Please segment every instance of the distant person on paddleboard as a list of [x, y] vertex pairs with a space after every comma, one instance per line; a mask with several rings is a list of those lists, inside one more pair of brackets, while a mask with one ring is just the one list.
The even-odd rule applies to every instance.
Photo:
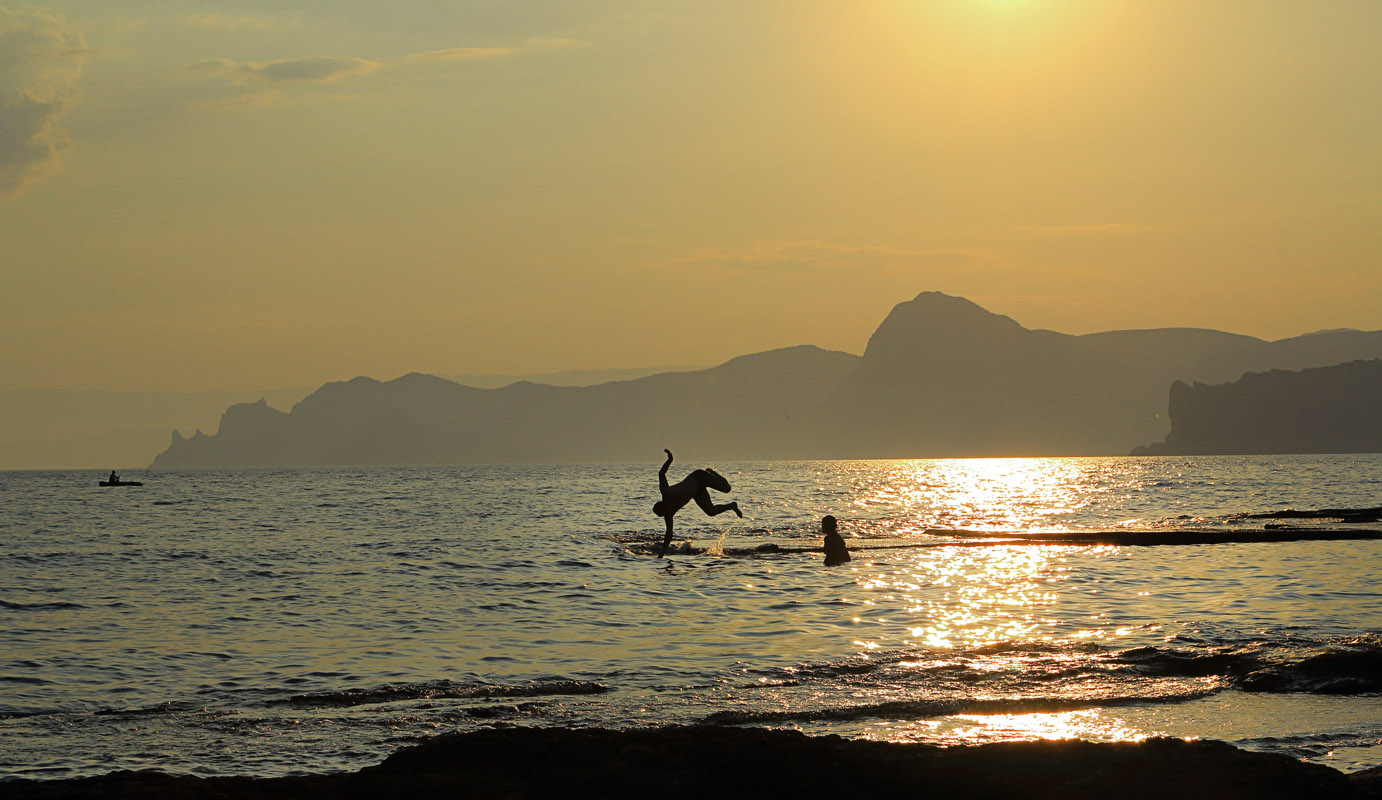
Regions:
[[661, 499], [653, 505], [653, 513], [664, 518], [666, 526], [666, 533], [657, 557], [661, 558], [666, 552], [673, 536], [673, 515], [693, 499], [707, 515], [714, 516], [732, 509], [740, 518], [744, 517], [737, 502], [717, 505], [712, 503], [707, 488], [713, 488], [721, 492], [729, 492], [732, 488], [727, 480], [713, 469], [696, 469], [676, 485], [669, 485], [666, 477], [668, 468], [673, 463], [673, 456], [670, 450], [664, 449], [667, 457], [659, 472], [659, 484]]

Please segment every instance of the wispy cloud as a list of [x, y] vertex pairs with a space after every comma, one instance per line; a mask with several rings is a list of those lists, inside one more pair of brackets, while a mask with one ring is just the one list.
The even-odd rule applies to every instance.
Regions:
[[406, 57], [404, 61], [465, 61], [491, 59], [514, 55], [519, 51], [511, 48], [456, 47], [413, 54]]
[[532, 52], [573, 46], [579, 43], [576, 39], [556, 37], [534, 37], [514, 46], [502, 47], [454, 47], [416, 53], [400, 59], [401, 63], [418, 62], [475, 61], [517, 56]]
[[383, 66], [378, 62], [359, 58], [339, 57], [306, 57], [263, 62], [238, 62], [227, 59], [207, 59], [185, 68], [190, 73], [214, 80], [232, 89], [228, 95], [223, 91], [215, 96], [192, 103], [192, 108], [215, 111], [227, 111], [261, 109], [276, 106], [290, 98], [285, 92], [290, 85], [334, 83], [370, 74]]
[[340, 57], [308, 57], [264, 62], [236, 62], [225, 59], [209, 59], [190, 66], [193, 72], [224, 78], [234, 83], [243, 85], [253, 81], [272, 83], [285, 82], [329, 82], [367, 74], [381, 67], [378, 62], [358, 58]]
[[77, 83], [89, 52], [82, 34], [68, 27], [63, 19], [36, 11], [14, 11], [0, 6], [0, 197], [13, 194], [33, 180], [54, 168], [71, 143], [57, 124], [58, 118], [81, 96]]
[[[287, 97], [282, 91], [268, 91], [266, 87], [296, 83], [313, 83], [336, 82], [363, 76], [384, 69], [395, 69], [413, 65], [481, 61], [519, 56], [526, 52], [576, 45], [575, 40], [562, 38], [534, 38], [512, 47], [453, 47], [415, 53], [389, 60], [375, 60], [352, 57], [301, 57], [262, 62], [243, 62], [222, 58], [207, 59], [184, 67], [187, 73], [213, 80], [241, 91], [240, 96], [216, 97], [195, 103], [193, 107], [209, 109], [251, 108], [272, 105]], [[217, 21], [224, 25], [231, 21]]]

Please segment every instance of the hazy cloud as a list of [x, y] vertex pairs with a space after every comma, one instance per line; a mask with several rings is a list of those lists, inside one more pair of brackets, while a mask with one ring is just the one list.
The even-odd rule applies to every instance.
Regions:
[[577, 40], [557, 37], [538, 37], [529, 39], [519, 45], [508, 47], [454, 47], [418, 53], [406, 57], [402, 60], [406, 62], [431, 61], [471, 61], [513, 56], [534, 51], [566, 47], [578, 44]]
[[71, 143], [56, 124], [57, 120], [81, 95], [76, 84], [89, 53], [82, 35], [68, 27], [63, 19], [35, 11], [15, 11], [0, 6], [0, 196], [13, 194], [33, 179], [53, 168]]
[[[196, 103], [195, 107], [209, 109], [245, 108], [270, 106], [283, 99], [283, 94], [269, 87], [290, 83], [314, 83], [338, 81], [368, 74], [384, 68], [393, 68], [413, 64], [477, 61], [515, 56], [530, 51], [572, 46], [576, 40], [561, 38], [533, 38], [516, 47], [455, 47], [415, 53], [390, 61], [379, 61], [349, 57], [305, 57], [262, 62], [240, 62], [222, 58], [207, 59], [185, 67], [188, 72], [214, 79], [248, 92], [236, 96], [215, 98]], [[216, 18], [214, 25], [230, 25], [233, 21]], [[202, 24], [211, 25], [213, 14], [199, 19]]]
[[674, 262], [678, 266], [776, 272], [813, 272], [851, 270], [881, 271], [898, 268], [963, 266], [985, 260], [986, 250], [915, 250], [878, 246], [849, 246], [810, 241], [765, 241], [752, 243], [741, 248], [730, 250], [705, 250]]
[[185, 68], [190, 72], [220, 81], [234, 88], [235, 94], [202, 100], [192, 104], [196, 108], [220, 111], [267, 108], [278, 104], [286, 98], [278, 88], [293, 84], [301, 84], [334, 82], [369, 74], [382, 66], [377, 62], [359, 58], [339, 57], [306, 57], [265, 62], [239, 62], [221, 58], [204, 60]]
[[219, 76], [236, 83], [243, 84], [251, 81], [276, 82], [317, 82], [332, 81], [367, 74], [379, 68], [379, 63], [363, 59], [343, 57], [307, 57], [266, 62], [236, 62], [225, 59], [209, 59], [190, 66], [190, 70], [203, 74]]
[[354, 58], [317, 57], [285, 60], [244, 66], [271, 81], [331, 81], [372, 72], [380, 66], [377, 62]]
[[511, 48], [493, 48], [459, 47], [418, 53], [410, 56], [405, 60], [416, 61], [445, 61], [478, 60], [509, 56], [519, 52]]

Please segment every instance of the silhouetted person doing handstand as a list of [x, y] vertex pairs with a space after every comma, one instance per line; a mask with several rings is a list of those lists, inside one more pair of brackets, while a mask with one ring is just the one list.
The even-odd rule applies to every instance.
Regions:
[[851, 559], [843, 539], [837, 531], [837, 520], [831, 515], [827, 515], [822, 520], [822, 527], [824, 538], [825, 566], [832, 566], [850, 561]]
[[706, 514], [712, 516], [733, 510], [741, 519], [743, 515], [736, 501], [718, 505], [712, 503], [707, 488], [713, 488], [721, 492], [729, 492], [731, 487], [727, 480], [713, 469], [696, 469], [676, 485], [669, 485], [666, 477], [667, 471], [674, 459], [670, 450], [664, 449], [667, 457], [659, 472], [659, 484], [661, 499], [653, 505], [653, 513], [664, 518], [666, 526], [666, 533], [657, 557], [663, 557], [673, 537], [673, 515], [693, 499]]

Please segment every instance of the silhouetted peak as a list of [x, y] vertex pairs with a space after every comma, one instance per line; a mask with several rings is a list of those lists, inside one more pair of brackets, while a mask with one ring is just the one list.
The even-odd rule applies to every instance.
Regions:
[[733, 369], [756, 368], [768, 365], [783, 364], [816, 364], [823, 358], [831, 358], [847, 354], [836, 351], [831, 351], [812, 345], [799, 345], [739, 356], [720, 365], [717, 369]]
[[224, 431], [261, 429], [266, 425], [271, 425], [290, 416], [285, 412], [271, 408], [264, 397], [257, 402], [234, 404], [228, 407], [221, 417], [219, 431]]
[[320, 408], [349, 401], [368, 393], [382, 384], [375, 379], [364, 376], [360, 376], [346, 381], [336, 381], [326, 383], [308, 395], [293, 408], [296, 409]]
[[382, 390], [387, 394], [418, 397], [427, 396], [449, 396], [462, 391], [474, 391], [469, 388], [450, 380], [431, 374], [416, 372], [411, 372], [381, 385]]
[[865, 352], [865, 359], [885, 358], [912, 352], [921, 344], [934, 345], [967, 340], [971, 342], [1002, 340], [1030, 332], [1011, 318], [990, 312], [967, 299], [933, 291], [922, 293], [912, 300], [897, 304], [871, 337]]
[[404, 387], [425, 387], [458, 385], [452, 381], [430, 374], [415, 372], [410, 372], [390, 382]]
[[1009, 317], [988, 311], [967, 298], [948, 295], [941, 292], [932, 291], [919, 293], [913, 300], [898, 304], [893, 310], [905, 309], [905, 313], [917, 314], [952, 322], [981, 322], [1009, 327], [1015, 329], [1022, 329], [1021, 325]]
[[366, 376], [359, 376], [346, 381], [336, 381], [325, 383], [310, 395], [307, 400], [316, 397], [355, 393], [367, 388], [372, 388], [381, 385], [380, 381]]
[[228, 407], [224, 415], [242, 415], [249, 416], [262, 415], [266, 413], [273, 415], [277, 415], [285, 413], [269, 407], [266, 398], [260, 398], [259, 400], [251, 403], [245, 403], [233, 404]]
[[852, 369], [859, 356], [839, 351], [828, 350], [812, 345], [799, 345], [736, 357], [708, 371], [707, 374], [738, 382], [765, 380], [798, 380], [809, 381], [812, 375], [821, 376], [835, 374], [841, 370]]
[[528, 380], [519, 380], [495, 390], [472, 390], [476, 391], [492, 391], [500, 393], [510, 400], [514, 398], [523, 398], [544, 397], [563, 394], [576, 387], [560, 387]]

